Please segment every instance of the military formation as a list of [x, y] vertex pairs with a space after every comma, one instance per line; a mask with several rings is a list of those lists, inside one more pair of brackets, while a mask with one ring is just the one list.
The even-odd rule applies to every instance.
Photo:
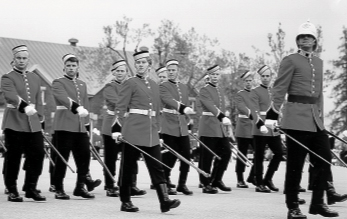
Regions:
[[[101, 131], [104, 144], [104, 160], [102, 160], [90, 142], [90, 110], [86, 83], [79, 79], [79, 58], [73, 54], [67, 54], [62, 57], [63, 76], [52, 81], [52, 92], [56, 106], [51, 142], [43, 133], [45, 121], [40, 87], [42, 82], [37, 74], [26, 70], [30, 59], [30, 48], [24, 45], [17, 46], [12, 49], [13, 57], [12, 70], [2, 76], [1, 86], [6, 102], [6, 107], [2, 126], [6, 150], [3, 168], [3, 175], [9, 202], [24, 202], [18, 191], [17, 182], [22, 157], [24, 153], [25, 182], [23, 188], [25, 197], [39, 202], [47, 200], [36, 187], [43, 168], [45, 153], [44, 141], [50, 144], [50, 191], [55, 193], [55, 199], [68, 200], [70, 191], [64, 190], [65, 176], [68, 168], [73, 171], [68, 163], [71, 152], [77, 169], [76, 185], [71, 194], [87, 199], [95, 198], [91, 191], [101, 184], [101, 180], [93, 180], [89, 170], [91, 153], [104, 168], [104, 188], [108, 197], [120, 197], [121, 204], [120, 211], [136, 212], [140, 209], [132, 203], [132, 196], [145, 195], [146, 191], [137, 188], [138, 159], [143, 158], [147, 167], [152, 184], [151, 188], [156, 190], [161, 212], [167, 212], [181, 205], [180, 200], [169, 197], [178, 193], [190, 196], [194, 195], [187, 185], [191, 169], [198, 170], [202, 193], [215, 194], [220, 191], [231, 192], [232, 188], [224, 184], [223, 177], [233, 153], [237, 159], [235, 169], [237, 181], [236, 188], [249, 188], [247, 182], [255, 185], [255, 192], [268, 193], [279, 191], [272, 180], [282, 160], [286, 160], [286, 173], [284, 185], [285, 202], [288, 209], [287, 218], [308, 218], [301, 211], [299, 205], [307, 202], [298, 196], [304, 190], [300, 185], [305, 158], [309, 157], [310, 165], [309, 188], [312, 192], [312, 199], [308, 213], [325, 217], [338, 217], [338, 213], [330, 209], [324, 200], [325, 191], [328, 205], [347, 200], [347, 194], [341, 195], [335, 191], [331, 166], [331, 144], [328, 131], [324, 128], [323, 97], [323, 61], [314, 54], [317, 44], [317, 31], [313, 23], [307, 22], [300, 25], [296, 40], [298, 51], [283, 58], [277, 73], [277, 78], [273, 78], [274, 72], [268, 65], [258, 66], [256, 72], [246, 71], [239, 77], [245, 87], [237, 93], [234, 101], [238, 113], [234, 140], [231, 121], [227, 112], [223, 89], [218, 84], [221, 72], [220, 66], [214, 65], [206, 69], [205, 85], [200, 89], [197, 99], [201, 112], [197, 136], [191, 132], [193, 123], [191, 115], [196, 113], [190, 105], [188, 96], [189, 88], [178, 80], [181, 68], [179, 61], [171, 59], [155, 71], [160, 79], [159, 84], [147, 77], [152, 68], [152, 60], [148, 50], [143, 50], [133, 53], [136, 76], [128, 77], [128, 66], [126, 60], [119, 60], [112, 64], [111, 73], [115, 78], [103, 88], [103, 92], [106, 108]], [[199, 158], [197, 167], [191, 160], [191, 137], [199, 143]], [[273, 155], [265, 172], [263, 167], [265, 150], [268, 146]], [[179, 166], [179, 179], [172, 179], [171, 172], [177, 162]], [[254, 150], [254, 158], [253, 163], [247, 158], [249, 148]], [[260, 77], [260, 85], [253, 87], [255, 73]], [[244, 173], [248, 163], [252, 166], [246, 179]], [[121, 155], [118, 178], [116, 178], [118, 156]], [[172, 182], [177, 180], [177, 186]]]

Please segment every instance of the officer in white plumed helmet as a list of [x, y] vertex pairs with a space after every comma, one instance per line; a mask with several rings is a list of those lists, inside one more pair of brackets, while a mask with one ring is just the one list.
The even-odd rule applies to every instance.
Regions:
[[[283, 112], [283, 118], [281, 121], [281, 127], [287, 134], [295, 139], [326, 160], [331, 162], [331, 154], [328, 136], [325, 130], [323, 119], [323, 61], [313, 54], [317, 46], [317, 31], [315, 26], [308, 21], [300, 25], [298, 33], [296, 37], [296, 42], [299, 49], [298, 52], [287, 56], [281, 61], [277, 79], [274, 81], [272, 100], [271, 106], [267, 112], [265, 124], [268, 128], [274, 128], [277, 124], [280, 108], [284, 102], [286, 96], [288, 94], [286, 107]], [[298, 202], [298, 191], [307, 150], [291, 139], [287, 137], [287, 160], [285, 184], [286, 196], [286, 203], [288, 210], [288, 219], [297, 218], [308, 218], [300, 210]], [[339, 216], [337, 212], [330, 210], [324, 202], [324, 192], [327, 187], [330, 165], [318, 158], [313, 169], [313, 188], [311, 204], [309, 210], [309, 214], [319, 214], [325, 217], [334, 217]]]

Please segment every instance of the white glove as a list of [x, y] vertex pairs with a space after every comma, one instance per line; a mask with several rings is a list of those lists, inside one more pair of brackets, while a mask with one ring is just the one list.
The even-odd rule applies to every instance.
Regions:
[[229, 125], [227, 126], [231, 125], [231, 120], [229, 118], [225, 117], [221, 119], [223, 120], [222, 121], [223, 125]]
[[159, 139], [160, 146], [161, 145], [164, 143], [163, 139]]
[[185, 115], [186, 114], [194, 114], [194, 113], [193, 109], [189, 107], [185, 107], [183, 111]]
[[77, 111], [79, 116], [81, 117], [85, 117], [88, 116], [89, 113], [88, 110], [86, 110], [83, 106], [79, 106], [76, 110]]
[[276, 128], [277, 128], [278, 124], [277, 120], [272, 120], [266, 119], [265, 121], [265, 125], [268, 129], [269, 128], [273, 130]]
[[33, 106], [29, 105], [25, 107], [24, 110], [26, 115], [31, 116], [35, 114], [36, 112], [37, 114], [37, 111]]
[[347, 130], [346, 130], [342, 132], [342, 135], [345, 137], [347, 137]]
[[264, 134], [267, 134], [268, 132], [268, 128], [267, 127], [263, 125], [263, 126], [260, 127], [260, 132]]
[[114, 142], [119, 143], [121, 138], [122, 138], [122, 134], [119, 132], [115, 132], [113, 133], [112, 134], [112, 138], [116, 141]]

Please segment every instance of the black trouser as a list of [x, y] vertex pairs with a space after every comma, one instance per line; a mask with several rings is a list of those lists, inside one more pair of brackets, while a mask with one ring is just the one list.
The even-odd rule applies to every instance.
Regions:
[[5, 166], [4, 172], [4, 176], [6, 188], [8, 188], [10, 193], [16, 190], [18, 176], [22, 155], [24, 152], [26, 159], [26, 169], [28, 177], [27, 182], [31, 184], [37, 184], [38, 179], [42, 172], [43, 165], [45, 152], [44, 153], [43, 137], [41, 132], [20, 132], [9, 129], [4, 130], [5, 141], [5, 145], [7, 149], [4, 166]]
[[[178, 137], [165, 134], [162, 134], [162, 136], [164, 143], [168, 145], [168, 146], [188, 160], [190, 161], [190, 140], [188, 136], [184, 136]], [[170, 152], [167, 152], [162, 155], [163, 162], [167, 165], [172, 168], [175, 164], [178, 158]], [[190, 166], [186, 163], [182, 161], [180, 161], [180, 172], [189, 172], [189, 170]], [[167, 168], [164, 168], [165, 173], [166, 177], [171, 175], [171, 170]]]
[[[132, 181], [132, 176], [135, 168], [137, 164], [137, 161], [141, 152], [128, 144], [124, 144], [122, 152], [122, 156], [121, 163], [119, 183], [120, 187], [120, 200], [123, 202], [129, 202], [130, 200]], [[154, 186], [162, 183], [166, 183], [163, 167], [160, 163], [144, 154], [143, 153], [143, 157], [150, 175], [151, 181]], [[161, 161], [162, 159], [161, 150], [159, 145], [151, 147], [143, 146], [136, 146], [153, 157]]]
[[[77, 183], [84, 183], [85, 178], [89, 171], [90, 159], [91, 157], [90, 152], [89, 137], [87, 133], [72, 132], [64, 131], [55, 131], [55, 138], [56, 148], [65, 159], [68, 162], [70, 153], [71, 150], [75, 161], [77, 172], [77, 179], [82, 181]], [[67, 166], [59, 157], [56, 157], [55, 162], [54, 176], [55, 184], [57, 190], [63, 189], [63, 179], [65, 178]]]
[[257, 185], [263, 185], [263, 167], [264, 155], [266, 144], [270, 148], [274, 155], [271, 160], [268, 166], [267, 172], [272, 173], [271, 176], [277, 170], [282, 159], [283, 154], [283, 150], [280, 136], [253, 136], [254, 146], [255, 150], [254, 157], [254, 164], [251, 171], [255, 173], [256, 181]]
[[[104, 142], [104, 162], [113, 177], [116, 175], [116, 163], [118, 156], [119, 153], [122, 149], [123, 143], [117, 144], [113, 138], [111, 136], [107, 135], [102, 135]], [[104, 170], [105, 183], [106, 187], [111, 188], [113, 188], [114, 183], [108, 173]]]
[[[231, 154], [231, 150], [228, 138], [226, 137], [221, 138], [217, 137], [209, 137], [201, 136], [200, 139], [203, 143], [215, 153], [222, 158], [220, 159], [222, 160], [216, 159], [214, 159], [212, 173], [219, 172], [218, 176], [222, 176], [222, 172], [224, 172], [227, 168], [230, 160]], [[200, 146], [201, 150], [199, 165], [200, 168], [207, 173], [211, 173], [211, 169], [213, 158], [214, 157], [210, 151], [209, 151], [205, 148], [206, 147]], [[207, 185], [213, 181], [215, 181], [222, 180], [218, 178], [216, 179], [211, 178], [211, 179], [207, 178], [201, 174], [200, 175], [200, 181], [203, 185]]]
[[[50, 178], [50, 185], [55, 185], [54, 174], [54, 170], [55, 166], [50, 162], [49, 168]], [[50, 148], [50, 156], [53, 161], [55, 161], [57, 158], [56, 157], [58, 157], [59, 160], [60, 159], [61, 159], [55, 151], [54, 149]], [[54, 147], [56, 147], [56, 145], [57, 145], [55, 141], [57, 139], [53, 136], [55, 135], [53, 133], [52, 136], [51, 142]]]
[[[307, 150], [302, 147], [294, 141], [287, 137], [286, 139], [287, 143], [287, 164], [285, 181], [286, 199], [286, 203], [288, 208], [294, 208], [298, 206], [297, 202], [298, 198], [298, 190], [302, 175], [303, 165], [304, 167], [305, 158], [307, 154]], [[325, 159], [330, 162], [331, 160], [331, 153], [330, 149], [328, 136], [325, 130], [324, 131], [310, 132], [306, 131], [290, 130], [286, 130], [286, 133], [304, 145], [317, 154]], [[314, 159], [315, 161], [314, 167], [312, 170], [312, 184], [313, 194], [316, 191], [325, 190], [327, 187], [327, 182], [329, 178], [330, 165], [320, 159]], [[316, 155], [311, 154], [311, 157]]]
[[[251, 138], [246, 138], [238, 137], [236, 138], [237, 142], [237, 145], [240, 152], [246, 157], [247, 157], [247, 154], [249, 146], [251, 146], [253, 150], [253, 139]], [[245, 164], [239, 159], [237, 159], [235, 168], [235, 172], [239, 173], [243, 173], [245, 170]]]

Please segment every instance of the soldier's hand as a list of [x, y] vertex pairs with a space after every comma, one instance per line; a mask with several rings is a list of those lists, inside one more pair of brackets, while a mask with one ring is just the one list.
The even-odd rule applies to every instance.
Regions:
[[272, 129], [273, 131], [276, 127], [277, 129], [278, 124], [277, 120], [273, 120], [267, 119], [265, 121], [265, 125], [266, 127]]
[[260, 127], [260, 132], [264, 134], [267, 134], [268, 132], [268, 128], [267, 127], [263, 125], [263, 126]]
[[194, 114], [195, 113], [192, 108], [188, 107], [185, 107], [183, 111], [185, 115], [186, 114]]
[[159, 139], [160, 146], [161, 145], [164, 143], [163, 139]]
[[223, 125], [229, 125], [227, 126], [231, 125], [231, 120], [229, 118], [225, 117], [221, 119], [223, 120], [222, 121]]
[[122, 138], [122, 134], [119, 132], [115, 132], [113, 133], [112, 134], [112, 138], [116, 141], [114, 142], [119, 143], [121, 138]]
[[88, 110], [86, 110], [83, 106], [79, 106], [76, 110], [77, 111], [79, 116], [81, 117], [85, 117], [88, 116], [89, 113]]
[[26, 115], [31, 116], [35, 114], [36, 112], [37, 114], [37, 110], [31, 105], [29, 105], [25, 107], [24, 110]]

